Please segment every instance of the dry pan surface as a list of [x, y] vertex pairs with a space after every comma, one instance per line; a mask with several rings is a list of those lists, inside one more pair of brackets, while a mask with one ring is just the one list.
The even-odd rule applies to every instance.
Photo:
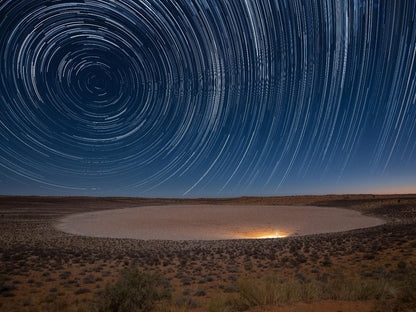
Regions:
[[308, 206], [249, 206], [227, 205], [176, 205], [172, 206], [152, 206], [101, 211], [71, 215], [60, 220], [56, 226], [59, 230], [74, 234], [96, 237], [121, 238], [127, 238], [149, 240], [208, 240], [265, 238], [337, 232], [380, 225], [385, 222], [381, 219], [363, 215], [356, 211], [346, 209]]

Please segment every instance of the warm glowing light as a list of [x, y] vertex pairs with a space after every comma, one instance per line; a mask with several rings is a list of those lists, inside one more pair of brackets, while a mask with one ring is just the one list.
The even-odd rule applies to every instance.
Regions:
[[259, 232], [257, 233], [253, 233], [253, 235], [251, 235], [251, 238], [258, 239], [276, 238], [280, 238], [287, 237], [288, 235], [288, 234], [280, 232], [273, 232], [275, 233], [267, 232]]

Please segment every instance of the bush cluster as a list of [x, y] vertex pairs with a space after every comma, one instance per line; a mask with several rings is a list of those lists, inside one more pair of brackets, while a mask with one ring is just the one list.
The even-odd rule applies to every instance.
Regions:
[[144, 311], [142, 312], [152, 311], [156, 302], [165, 299], [169, 299], [171, 295], [170, 286], [168, 282], [155, 274], [144, 273], [135, 268], [130, 268], [122, 271], [119, 279], [114, 285], [108, 285], [104, 291], [99, 296], [97, 303], [97, 308], [99, 312], [125, 312]]

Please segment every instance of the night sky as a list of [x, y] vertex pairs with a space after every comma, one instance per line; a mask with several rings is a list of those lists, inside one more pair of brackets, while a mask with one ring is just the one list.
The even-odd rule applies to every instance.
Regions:
[[31, 0], [0, 0], [0, 194], [178, 197], [352, 193], [377, 193], [416, 192], [416, 1], [232, 0], [183, 0], [175, 1], [117, 0], [53, 1]]

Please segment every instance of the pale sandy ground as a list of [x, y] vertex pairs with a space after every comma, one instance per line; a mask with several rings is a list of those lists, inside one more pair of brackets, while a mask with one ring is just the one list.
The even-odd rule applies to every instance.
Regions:
[[231, 239], [264, 238], [282, 236], [304, 235], [345, 231], [355, 229], [376, 226], [385, 223], [382, 219], [363, 215], [356, 211], [346, 209], [308, 206], [248, 206], [226, 205], [177, 205], [175, 206], [155, 206], [109, 210], [71, 215], [60, 220], [56, 225], [59, 230], [70, 233], [94, 237], [127, 238], [149, 240], [208, 240]]

